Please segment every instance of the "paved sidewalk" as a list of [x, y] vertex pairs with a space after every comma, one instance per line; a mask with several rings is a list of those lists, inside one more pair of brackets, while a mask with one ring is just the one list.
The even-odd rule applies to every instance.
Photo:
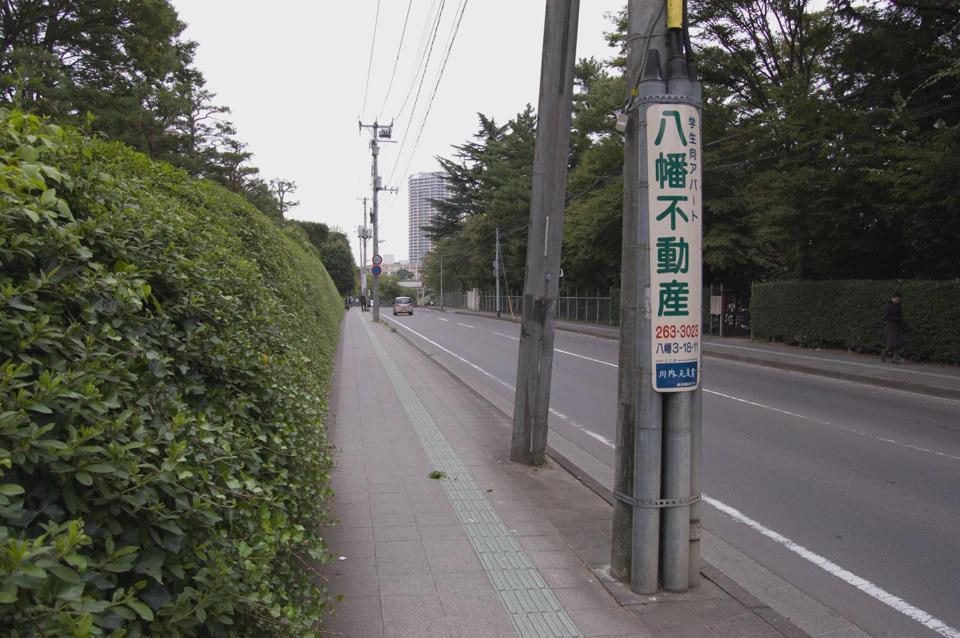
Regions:
[[[787, 371], [842, 380], [859, 384], [949, 399], [960, 400], [960, 367], [954, 367], [908, 362], [898, 366], [880, 362], [879, 357], [832, 350], [807, 349], [738, 338], [704, 337], [702, 343], [704, 357], [730, 360]], [[619, 339], [619, 328], [615, 327], [558, 320], [556, 329], [615, 340]], [[495, 313], [476, 312], [450, 308], [444, 311], [495, 318]], [[503, 313], [501, 320], [518, 322], [519, 318], [514, 319]]]
[[336, 449], [332, 486], [336, 497], [332, 510], [342, 524], [328, 531], [329, 548], [338, 557], [324, 567], [329, 592], [344, 595], [326, 621], [325, 635], [425, 637], [570, 636], [766, 637], [807, 635], [717, 570], [703, 563], [701, 586], [684, 595], [639, 596], [605, 577], [610, 555], [611, 505], [550, 460], [544, 467], [530, 467], [509, 461], [511, 426], [502, 412], [475, 394], [386, 325], [371, 323], [371, 313], [345, 313], [334, 386], [330, 438]]

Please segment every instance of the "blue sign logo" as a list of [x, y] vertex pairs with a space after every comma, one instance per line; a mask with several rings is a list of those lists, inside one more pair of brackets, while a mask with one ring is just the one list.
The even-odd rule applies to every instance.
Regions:
[[656, 363], [656, 388], [672, 388], [695, 387], [697, 384], [697, 361], [692, 362], [670, 363]]

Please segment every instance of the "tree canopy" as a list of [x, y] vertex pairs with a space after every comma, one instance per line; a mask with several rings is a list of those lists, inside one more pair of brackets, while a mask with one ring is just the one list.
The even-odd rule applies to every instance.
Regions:
[[[807, 0], [690, 0], [689, 11], [697, 63], [704, 88], [704, 281], [744, 288], [754, 281], [786, 279], [905, 278], [952, 278], [960, 275], [960, 193], [958, 173], [960, 132], [960, 15], [953, 0], [854, 2], [850, 0], [829, 0], [825, 5]], [[442, 213], [426, 230], [439, 246], [425, 261], [427, 283], [438, 288], [439, 254], [444, 254], [444, 287], [492, 287], [493, 232], [498, 227], [506, 233], [505, 268], [513, 288], [521, 287], [536, 119], [530, 107], [503, 127], [481, 114], [478, 134], [441, 161], [454, 196], [440, 205]], [[622, 230], [623, 138], [614, 128], [614, 116], [624, 105], [627, 88], [624, 82], [625, 12], [610, 17], [614, 28], [606, 36], [616, 54], [606, 61], [579, 60], [576, 71], [563, 249], [564, 285], [602, 289], [619, 286]]]
[[237, 130], [227, 118], [231, 109], [215, 102], [216, 95], [206, 89], [204, 76], [193, 64], [197, 43], [182, 38], [185, 26], [168, 0], [22, 0], [0, 3], [0, 105], [12, 105], [37, 115], [50, 117], [59, 123], [74, 124], [105, 139], [120, 141], [155, 160], [163, 160], [197, 177], [210, 179], [243, 196], [266, 215], [283, 224], [297, 203], [291, 199], [297, 184], [284, 178], [265, 179], [252, 163], [253, 153], [237, 136]]

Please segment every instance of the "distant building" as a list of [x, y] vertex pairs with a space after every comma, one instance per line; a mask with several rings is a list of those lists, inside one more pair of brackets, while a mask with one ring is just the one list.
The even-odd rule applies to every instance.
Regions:
[[439, 211], [432, 205], [431, 200], [444, 200], [448, 198], [449, 194], [444, 172], [440, 172], [412, 174], [408, 179], [408, 207], [409, 259], [411, 263], [421, 265], [424, 255], [432, 249], [433, 245], [420, 228], [429, 224], [433, 217]]
[[403, 261], [386, 263], [386, 260], [382, 266], [382, 273], [385, 275], [397, 275], [400, 270], [406, 270], [412, 274], [414, 280], [419, 280], [420, 268], [420, 264], [409, 261]]

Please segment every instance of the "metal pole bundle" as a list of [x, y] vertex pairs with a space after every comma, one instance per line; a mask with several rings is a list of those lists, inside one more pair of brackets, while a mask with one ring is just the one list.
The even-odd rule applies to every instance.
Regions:
[[[692, 65], [683, 52], [683, 1], [669, 0], [666, 21], [660, 5], [630, 0], [628, 7], [627, 80], [632, 89], [625, 117], [619, 118], [625, 134], [625, 178], [620, 357], [614, 511], [611, 576], [629, 582], [634, 593], [654, 594], [661, 584], [666, 591], [681, 592], [699, 584], [701, 402], [699, 356], [701, 319], [700, 312], [701, 268], [698, 210], [702, 181], [699, 177], [700, 86], [692, 77]], [[658, 222], [672, 214], [671, 227], [652, 236], [652, 213]], [[655, 326], [674, 330], [653, 336]], [[667, 56], [666, 81], [660, 61]], [[672, 138], [674, 146], [660, 145], [665, 138]], [[671, 273], [665, 283], [662, 273]]]

